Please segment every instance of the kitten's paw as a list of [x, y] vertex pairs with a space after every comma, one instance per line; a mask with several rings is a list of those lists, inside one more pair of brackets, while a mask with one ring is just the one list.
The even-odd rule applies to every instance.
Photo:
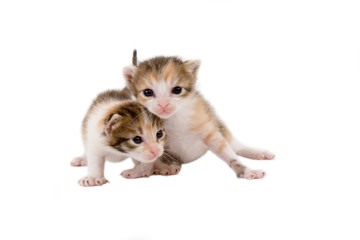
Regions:
[[245, 149], [244, 149], [237, 152], [237, 155], [251, 159], [258, 160], [271, 160], [275, 158], [275, 155], [272, 153], [268, 151], [263, 150]]
[[259, 153], [257, 157], [258, 157], [258, 160], [273, 160], [275, 158], [275, 154], [272, 153], [268, 151], [264, 151], [261, 153]]
[[250, 180], [257, 179], [261, 179], [265, 176], [265, 172], [262, 170], [253, 170], [247, 169], [246, 171], [245, 169], [244, 176], [242, 176], [246, 179]]
[[165, 176], [174, 175], [178, 174], [180, 172], [181, 166], [172, 164], [170, 165], [163, 164], [160, 166], [155, 166], [154, 169], [154, 174], [157, 175], [161, 175]]
[[153, 173], [153, 171], [146, 170], [142, 170], [136, 169], [133, 168], [133, 169], [124, 170], [121, 174], [124, 178], [131, 179], [146, 177], [148, 177], [152, 175]]
[[71, 166], [75, 167], [86, 166], [87, 166], [87, 162], [85, 157], [78, 157], [74, 158], [71, 162]]
[[109, 183], [107, 182], [109, 181], [102, 177], [96, 177], [86, 176], [78, 181], [79, 185], [86, 187], [96, 186], [100, 186], [104, 184]]

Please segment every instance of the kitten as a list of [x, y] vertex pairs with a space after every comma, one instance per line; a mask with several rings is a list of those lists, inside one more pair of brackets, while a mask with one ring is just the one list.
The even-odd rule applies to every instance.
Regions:
[[200, 60], [183, 61], [176, 57], [157, 57], [138, 63], [135, 49], [133, 57], [133, 65], [124, 68], [123, 72], [124, 76], [127, 81], [127, 86], [138, 101], [151, 112], [164, 120], [164, 126], [167, 133], [167, 147], [170, 153], [179, 157], [181, 163], [187, 163], [195, 160], [202, 156], [209, 149], [229, 165], [239, 178], [254, 179], [264, 178], [265, 172], [261, 170], [252, 170], [240, 163], [238, 159], [238, 155], [247, 158], [259, 160], [270, 160], [274, 158], [273, 154], [267, 151], [251, 148], [244, 145], [237, 140], [221, 120], [217, 116], [209, 104], [200, 94], [195, 87], [195, 83], [197, 79], [197, 75], [200, 64]]
[[127, 170], [122, 173], [123, 176], [129, 178], [144, 177], [152, 175], [154, 171], [153, 166], [156, 159], [163, 154], [165, 139], [165, 132], [162, 125], [163, 121], [159, 118], [151, 113], [139, 103], [131, 99], [131, 95], [128, 89], [121, 90], [123, 91], [111, 90], [99, 94], [90, 107], [82, 123], [82, 136], [85, 149], [85, 154], [81, 157], [75, 158], [71, 163], [72, 166], [88, 166], [88, 175], [78, 181], [81, 186], [99, 186], [108, 182], [104, 176], [104, 170], [105, 160], [116, 162], [121, 161], [128, 157], [133, 158], [135, 165], [134, 169]]

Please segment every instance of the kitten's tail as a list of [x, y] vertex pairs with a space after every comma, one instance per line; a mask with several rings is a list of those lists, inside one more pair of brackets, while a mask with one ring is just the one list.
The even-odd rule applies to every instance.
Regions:
[[137, 50], [135, 49], [134, 48], [132, 60], [132, 64], [135, 66], [137, 66]]

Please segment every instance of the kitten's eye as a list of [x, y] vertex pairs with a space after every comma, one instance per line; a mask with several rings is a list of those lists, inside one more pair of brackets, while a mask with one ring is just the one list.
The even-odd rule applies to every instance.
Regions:
[[143, 92], [146, 97], [150, 97], [154, 95], [153, 91], [151, 89], [147, 89], [143, 91]]
[[137, 136], [133, 138], [134, 143], [139, 144], [142, 142], [142, 138], [138, 136]]
[[161, 130], [157, 132], [156, 135], [157, 139], [160, 139], [163, 135], [163, 131]]
[[180, 94], [182, 90], [182, 88], [178, 86], [177, 86], [173, 88], [172, 91], [173, 94]]

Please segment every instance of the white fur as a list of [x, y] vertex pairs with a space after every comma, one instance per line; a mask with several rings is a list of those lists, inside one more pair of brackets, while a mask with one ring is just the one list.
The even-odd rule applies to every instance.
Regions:
[[105, 160], [114, 161], [121, 161], [127, 158], [127, 156], [119, 151], [113, 150], [105, 144], [105, 138], [102, 133], [103, 133], [104, 129], [99, 126], [99, 122], [106, 114], [109, 109], [119, 103], [117, 102], [113, 102], [109, 103], [103, 103], [98, 105], [94, 108], [87, 121], [86, 130], [86, 135], [84, 141], [85, 152], [84, 156], [87, 162], [88, 170], [88, 175], [78, 181], [81, 186], [98, 186], [103, 184], [108, 181], [104, 178], [104, 170]]
[[[169, 118], [164, 119], [164, 126], [167, 133], [167, 143], [171, 152], [179, 156], [182, 163], [189, 163], [203, 156], [209, 149], [230, 166], [230, 161], [238, 159], [238, 155], [254, 159], [264, 160], [265, 159], [273, 159], [274, 155], [268, 152], [247, 147], [234, 139], [226, 145], [223, 151], [219, 152], [218, 142], [209, 141], [206, 145], [201, 136], [192, 130], [190, 129], [192, 117], [195, 113], [194, 108], [196, 100], [196, 96], [192, 96], [179, 102], [176, 107], [177, 109]], [[239, 177], [243, 177], [247, 179], [259, 179], [265, 177], [265, 172], [261, 170], [253, 170], [246, 168], [245, 173], [238, 172], [242, 168], [232, 168]], [[224, 138], [218, 131], [218, 139]]]
[[170, 151], [177, 154], [181, 158], [181, 162], [186, 163], [193, 161], [205, 154], [208, 148], [204, 143], [198, 134], [193, 131], [189, 130], [190, 125], [191, 121], [191, 117], [194, 113], [192, 106], [194, 102], [193, 97], [185, 102], [179, 107], [178, 111], [169, 118], [164, 120], [164, 126], [167, 133], [167, 143], [170, 147]]

